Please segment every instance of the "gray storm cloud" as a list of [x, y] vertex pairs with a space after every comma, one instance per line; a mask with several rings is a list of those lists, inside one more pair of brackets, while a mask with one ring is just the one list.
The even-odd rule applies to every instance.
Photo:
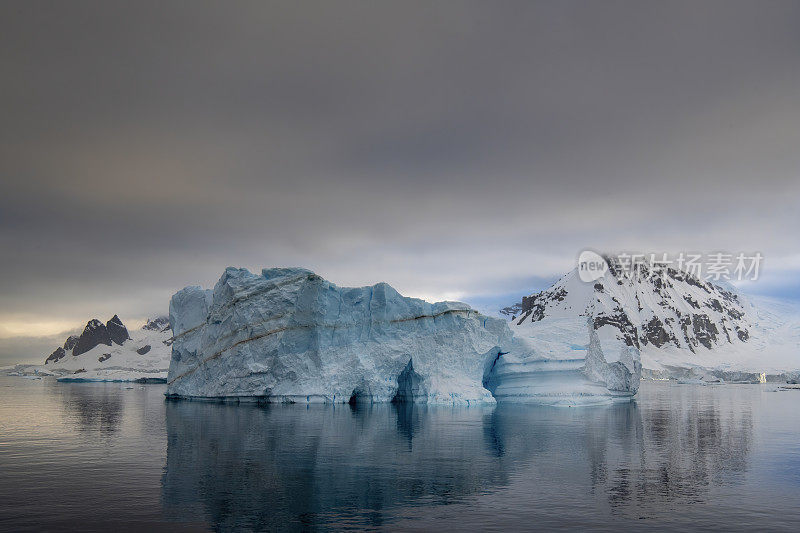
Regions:
[[797, 271], [800, 179], [800, 5], [796, 2], [295, 2], [174, 3], [173, 2], [3, 2], [0, 6], [0, 106], [0, 244], [3, 249], [0, 322], [35, 318], [78, 323], [92, 316], [139, 317], [165, 311], [170, 293], [186, 284], [211, 284], [225, 266], [304, 265], [344, 285], [386, 280], [408, 294], [434, 297], [482, 295], [520, 290], [519, 284], [565, 272], [582, 248], [661, 250], [761, 250], [780, 272]]

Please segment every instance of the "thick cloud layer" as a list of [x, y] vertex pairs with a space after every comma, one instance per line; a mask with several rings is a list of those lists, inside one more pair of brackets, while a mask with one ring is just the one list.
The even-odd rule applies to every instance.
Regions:
[[797, 198], [800, 191], [800, 5], [796, 2], [634, 2], [192, 2], [3, 2], [0, 6], [0, 107], [0, 245], [3, 249], [0, 322], [16, 332], [25, 322], [78, 324], [93, 316], [139, 317], [165, 311], [170, 293], [186, 284], [211, 284], [225, 266], [303, 265], [341, 284], [361, 285], [385, 279], [409, 295], [467, 298], [518, 291], [570, 269], [580, 249], [697, 250], [761, 251], [765, 256], [765, 282], [780, 290], [800, 268]]

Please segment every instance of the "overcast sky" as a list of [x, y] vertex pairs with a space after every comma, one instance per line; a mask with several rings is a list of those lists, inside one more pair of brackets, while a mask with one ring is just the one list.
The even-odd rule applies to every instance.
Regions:
[[756, 292], [800, 295], [800, 214], [800, 2], [644, 2], [160, 2], [4, 2], [0, 3], [0, 270], [0, 337], [50, 334], [118, 313], [129, 322], [166, 311], [171, 293], [188, 284], [212, 285], [226, 266], [304, 265], [342, 286], [386, 281], [410, 296], [475, 300], [536, 289], [571, 268], [581, 249], [663, 251], [762, 251], [765, 271]]

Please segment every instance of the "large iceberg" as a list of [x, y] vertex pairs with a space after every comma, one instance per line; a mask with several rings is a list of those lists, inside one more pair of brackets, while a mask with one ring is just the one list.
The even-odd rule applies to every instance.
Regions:
[[169, 308], [174, 337], [173, 354], [168, 377], [168, 396], [245, 399], [254, 397], [273, 402], [330, 402], [407, 400], [432, 403], [494, 402], [490, 392], [482, 386], [484, 365], [512, 342], [512, 335], [504, 320], [483, 316], [464, 304], [452, 302], [429, 303], [418, 299], [404, 297], [385, 283], [359, 288], [341, 288], [302, 268], [265, 269], [260, 276], [243, 269], [228, 268], [212, 291], [190, 286], [174, 295]]
[[[172, 358], [168, 376], [168, 397], [242, 401], [326, 403], [394, 401], [449, 404], [492, 403], [496, 397], [526, 398], [524, 387], [508, 395], [503, 370], [516, 361], [528, 362], [542, 357], [533, 339], [515, 338], [505, 320], [484, 316], [465, 304], [456, 302], [431, 303], [403, 296], [385, 283], [359, 288], [341, 288], [302, 268], [271, 268], [257, 275], [245, 269], [228, 268], [212, 291], [190, 286], [173, 295], [170, 305], [170, 320], [173, 330]], [[604, 398], [634, 395], [638, 386], [638, 353], [634, 350], [607, 363], [598, 343], [593, 344], [586, 326], [586, 354], [571, 372], [551, 374], [544, 366], [534, 380], [561, 380], [545, 398], [593, 395]], [[587, 387], [574, 388], [575, 371]], [[530, 399], [543, 398], [532, 385]]]

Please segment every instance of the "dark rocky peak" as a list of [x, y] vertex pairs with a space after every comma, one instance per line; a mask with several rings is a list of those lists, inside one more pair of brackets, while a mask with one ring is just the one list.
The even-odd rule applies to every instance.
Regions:
[[92, 330], [100, 329], [104, 327], [104, 325], [100, 320], [96, 319], [91, 319], [87, 324], [84, 330], [84, 334], [87, 330], [94, 331]]
[[66, 351], [70, 351], [74, 348], [77, 343], [79, 339], [79, 335], [70, 335], [66, 340], [63, 346], [64, 350]]
[[97, 319], [92, 319], [87, 324], [75, 345], [72, 352], [72, 356], [77, 356], [87, 352], [100, 344], [111, 346], [112, 342], [107, 326]]
[[125, 341], [130, 339], [130, 337], [127, 329], [117, 315], [115, 315], [105, 324], [111, 341], [121, 346]]
[[45, 364], [57, 362], [67, 354], [71, 352], [74, 357], [86, 353], [100, 344], [110, 346], [114, 343], [121, 345], [130, 338], [128, 331], [118, 316], [114, 315], [106, 324], [97, 319], [93, 319], [88, 322], [80, 336], [72, 335], [67, 338], [63, 346], [57, 349], [46, 359]]

